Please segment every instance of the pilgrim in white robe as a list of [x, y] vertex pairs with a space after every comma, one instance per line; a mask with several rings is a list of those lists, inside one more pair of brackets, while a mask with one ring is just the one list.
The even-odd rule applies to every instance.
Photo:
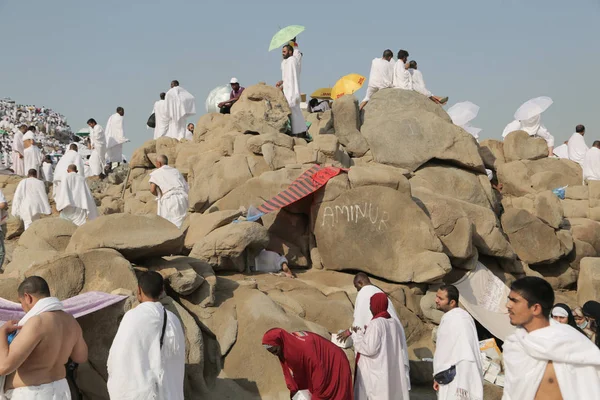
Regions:
[[52, 212], [48, 199], [44, 182], [36, 178], [31, 177], [23, 180], [17, 186], [12, 203], [12, 215], [21, 219], [25, 223], [23, 224], [26, 231], [32, 222], [38, 219], [43, 215], [50, 215]]
[[426, 88], [422, 72], [417, 69], [412, 69], [412, 68], [408, 70], [411, 75], [411, 79], [413, 88], [413, 90], [418, 92], [428, 97], [432, 97], [432, 93]]
[[84, 171], [85, 168], [83, 160], [77, 151], [72, 150], [68, 149], [65, 153], [60, 159], [56, 166], [53, 176], [53, 194], [56, 199], [57, 190], [61, 180], [65, 178], [68, 172], [67, 170], [69, 165], [73, 164], [77, 167], [78, 173], [81, 177], [85, 178]]
[[191, 116], [196, 114], [195, 104], [195, 100], [194, 96], [180, 86], [175, 86], [168, 91], [165, 97], [166, 107], [169, 123], [167, 136], [180, 140], [186, 137], [185, 135], [187, 123], [186, 119]]
[[596, 147], [591, 147], [587, 152], [584, 158], [583, 167], [583, 181], [600, 180], [600, 149]]
[[456, 375], [453, 381], [446, 385], [439, 385], [438, 400], [453, 400], [458, 398], [468, 400], [483, 400], [483, 372], [478, 339], [475, 324], [472, 317], [465, 311], [459, 308], [453, 308], [442, 317], [437, 333], [436, 347], [433, 364], [434, 375], [455, 366], [456, 370]]
[[291, 111], [291, 129], [293, 135], [297, 135], [307, 131], [306, 123], [300, 106], [301, 102], [300, 79], [302, 58], [302, 54], [297, 46], [294, 49], [293, 55], [283, 60], [281, 64], [283, 87], [283, 91]]
[[53, 164], [51, 162], [49, 163], [44, 161], [43, 163], [42, 161], [42, 172], [43, 178], [45, 182], [53, 182], [54, 178], [53, 168]]
[[106, 126], [105, 134], [106, 140], [106, 163], [119, 163], [123, 162], [123, 144], [129, 140], [124, 135], [124, 117], [117, 113], [115, 113], [109, 117]]
[[56, 207], [60, 213], [60, 217], [71, 221], [78, 226], [83, 225], [86, 221], [95, 219], [98, 215], [96, 204], [94, 199], [86, 182], [85, 178], [76, 173], [70, 172], [61, 181], [55, 197]]
[[188, 184], [178, 170], [168, 165], [165, 165], [160, 168], [155, 170], [151, 173], [149, 182], [154, 184], [158, 187], [157, 206], [157, 214], [171, 222], [179, 228], [181, 227], [186, 216], [188, 207], [188, 194], [189, 188]]
[[38, 176], [40, 176], [41, 165], [43, 161], [43, 156], [39, 148], [33, 143], [28, 147], [28, 148], [24, 149], [24, 164], [25, 174], [28, 174], [30, 169], [34, 169], [38, 172]]
[[23, 133], [19, 130], [15, 130], [13, 138], [12, 147], [12, 169], [16, 175], [25, 176], [24, 165], [24, 158], [21, 158], [24, 154]]
[[578, 163], [579, 165], [583, 167], [584, 159], [586, 154], [589, 149], [585, 142], [584, 136], [579, 133], [575, 132], [568, 141], [568, 158], [573, 161]]
[[[362, 287], [358, 293], [356, 298], [352, 326], [363, 328], [372, 320], [373, 316], [370, 307], [370, 300], [373, 295], [379, 293], [385, 293], [380, 289], [373, 285], [367, 285]], [[408, 347], [406, 341], [405, 332], [394, 307], [391, 300], [388, 303], [388, 312], [394, 320], [398, 322], [400, 328], [399, 330], [400, 338], [402, 345], [402, 353], [404, 364], [404, 369], [406, 376], [407, 390], [410, 390], [409, 365]], [[362, 381], [357, 379], [355, 386], [355, 396], [361, 396], [361, 398], [366, 398], [366, 390]]]
[[393, 78], [393, 88], [408, 90], [413, 90], [413, 86], [410, 72], [405, 68], [405, 64], [402, 60], [398, 60], [394, 65]]
[[369, 322], [365, 331], [360, 330], [352, 334], [355, 351], [361, 354], [358, 364], [355, 381], [355, 400], [367, 400], [371, 399], [384, 400], [409, 400], [410, 381], [404, 363], [405, 344], [402, 340], [404, 333], [402, 326], [395, 318], [378, 318]]
[[98, 124], [96, 124], [92, 130], [91, 128], [90, 138], [92, 146], [92, 151], [89, 160], [92, 176], [97, 176], [104, 173], [104, 169], [106, 152], [106, 139], [103, 127]]
[[563, 144], [553, 149], [553, 154], [558, 157], [560, 158], [569, 159], [568, 149], [568, 145], [567, 144]]
[[516, 120], [508, 124], [505, 128], [502, 135], [504, 139], [509, 133], [516, 131], [521, 130], [527, 132], [531, 136], [540, 137], [544, 139], [547, 143], [547, 147], [554, 147], [554, 138], [540, 121], [541, 121], [541, 115], [539, 114], [527, 120], [521, 121]]
[[168, 132], [169, 126], [169, 117], [167, 111], [167, 104], [165, 100], [160, 100], [155, 102], [153, 110], [155, 117], [154, 139], [161, 137], [166, 136]]
[[164, 306], [158, 302], [144, 302], [139, 305], [124, 315], [110, 349], [107, 363], [108, 375], [107, 387], [111, 399], [137, 399], [184, 400], [185, 344], [185, 336], [179, 319], [171, 311], [166, 311], [167, 321], [165, 329], [163, 346], [160, 348], [160, 339], [164, 318]]
[[567, 324], [562, 324], [550, 319], [550, 326], [529, 333], [523, 328], [519, 327], [505, 340], [503, 348], [503, 356], [505, 368], [505, 382], [503, 400], [534, 400], [549, 361], [552, 361], [561, 395], [564, 400], [600, 399], [600, 349], [584, 335]]
[[366, 95], [362, 102], [368, 102], [373, 94], [374, 94], [381, 89], [392, 87], [395, 62], [392, 60], [388, 61], [382, 58], [375, 58], [372, 62], [371, 67]]

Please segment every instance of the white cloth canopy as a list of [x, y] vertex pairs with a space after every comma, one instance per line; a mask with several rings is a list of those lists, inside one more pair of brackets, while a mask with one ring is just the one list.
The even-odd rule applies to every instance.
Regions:
[[378, 318], [369, 322], [364, 333], [360, 330], [352, 334], [355, 349], [360, 355], [355, 381], [355, 400], [379, 399], [384, 400], [410, 400], [409, 392], [410, 384], [404, 361], [404, 356], [406, 343], [401, 340], [404, 334], [401, 324], [394, 318]]
[[26, 231], [29, 225], [41, 215], [50, 215], [52, 212], [48, 199], [44, 182], [36, 178], [27, 178], [18, 183], [12, 202], [12, 215], [19, 218], [24, 222]]
[[195, 98], [185, 89], [179, 86], [175, 86], [168, 91], [165, 97], [166, 109], [169, 120], [169, 124], [167, 136], [180, 140], [185, 138], [186, 118], [196, 114], [195, 103]]
[[405, 64], [402, 60], [398, 60], [394, 66], [393, 77], [393, 81], [392, 86], [395, 88], [407, 90], [412, 90], [413, 88], [411, 76], [410, 72], [405, 68]]
[[584, 159], [586, 154], [589, 149], [585, 142], [584, 136], [576, 132], [575, 131], [568, 141], [568, 158], [573, 161], [578, 163], [579, 165], [583, 167]]
[[515, 113], [514, 116], [515, 120], [519, 120], [522, 121], [530, 119], [542, 113], [547, 110], [553, 102], [551, 98], [544, 96], [531, 99], [522, 104]]
[[159, 188], [157, 212], [158, 215], [168, 220], [180, 228], [187, 213], [188, 203], [188, 197], [189, 185], [178, 170], [166, 164], [160, 168], [155, 170], [151, 173], [149, 182], [154, 184]]
[[560, 158], [569, 159], [568, 150], [568, 146], [567, 144], [563, 144], [559, 146], [558, 146], [553, 149], [553, 154], [558, 157]]
[[97, 207], [85, 179], [78, 174], [71, 172], [66, 175], [61, 181], [55, 199], [57, 210], [61, 212], [61, 217], [72, 221], [79, 226], [86, 222], [86, 220], [93, 220], [98, 216]]
[[166, 311], [167, 319], [162, 349], [160, 345], [160, 339], [164, 318], [164, 307], [158, 302], [144, 302], [125, 314], [120, 324], [110, 350], [107, 363], [108, 375], [107, 387], [111, 399], [135, 400], [140, 399], [173, 400], [184, 400], [185, 348], [185, 336], [179, 319], [171, 311]]
[[124, 135], [124, 117], [117, 113], [115, 113], [109, 117], [106, 126], [105, 134], [106, 140], [106, 163], [123, 162], [123, 144], [129, 141]]
[[447, 112], [451, 119], [454, 124], [461, 127], [466, 125], [477, 117], [480, 107], [473, 103], [469, 101], [464, 101], [455, 104], [449, 108]]
[[412, 68], [408, 70], [411, 75], [411, 79], [413, 88], [413, 90], [418, 92], [428, 97], [432, 97], [432, 93], [426, 88], [422, 72], [417, 69], [412, 69]]
[[[455, 308], [445, 313], [442, 318], [437, 333], [436, 349], [434, 354], [433, 369], [434, 375], [455, 366], [456, 370], [456, 375], [453, 381], [446, 385], [439, 385], [438, 400], [453, 400], [459, 398], [467, 398], [471, 400], [483, 400], [483, 372], [476, 328], [472, 317], [465, 311], [459, 308]], [[465, 397], [459, 397], [461, 393]]]
[[23, 133], [19, 130], [15, 130], [12, 145], [12, 166], [13, 170], [16, 175], [25, 176], [24, 165], [24, 159], [20, 157], [24, 155]]
[[39, 148], [35, 144], [31, 144], [29, 147], [24, 150], [24, 163], [25, 175], [27, 175], [30, 169], [35, 169], [40, 177], [40, 171], [41, 165], [43, 161], [43, 156]]
[[503, 346], [503, 354], [505, 369], [505, 382], [503, 400], [534, 400], [549, 361], [552, 361], [561, 395], [564, 400], [600, 399], [600, 349], [584, 335], [567, 324], [562, 324], [550, 319], [550, 326], [536, 330], [530, 333], [521, 327], [517, 328], [514, 334], [508, 337]]
[[294, 50], [293, 55], [283, 60], [281, 64], [283, 87], [283, 91], [291, 110], [291, 122], [292, 134], [296, 135], [307, 131], [305, 119], [300, 106], [301, 100], [300, 81], [302, 54], [297, 46]]
[[363, 100], [363, 102], [369, 101], [372, 95], [381, 89], [387, 88], [391, 88], [393, 83], [394, 68], [395, 62], [394, 60], [388, 61], [382, 58], [376, 58], [372, 60], [370, 72], [366, 97]]
[[155, 102], [153, 109], [153, 111], [155, 118], [154, 139], [158, 139], [160, 137], [166, 136], [169, 128], [169, 118], [167, 110], [167, 104], [165, 100], [160, 100]]
[[591, 147], [587, 152], [584, 158], [583, 167], [583, 181], [600, 180], [600, 150], [596, 147]]

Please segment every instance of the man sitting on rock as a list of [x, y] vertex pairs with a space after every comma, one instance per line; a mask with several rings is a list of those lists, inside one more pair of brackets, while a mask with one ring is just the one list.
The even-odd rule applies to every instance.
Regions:
[[584, 139], [585, 131], [585, 127], [582, 125], [577, 125], [575, 131], [568, 141], [567, 145], [568, 147], [568, 155], [569, 159], [577, 163], [583, 167], [584, 159], [587, 152], [589, 148], [587, 146]]
[[158, 155], [156, 161], [157, 169], [150, 174], [150, 192], [158, 198], [157, 214], [171, 222], [179, 228], [181, 227], [186, 216], [188, 207], [188, 195], [189, 187], [186, 181], [178, 170], [168, 165], [168, 159], [166, 155]]
[[176, 315], [166, 310], [159, 300], [164, 290], [164, 282], [162, 276], [153, 270], [141, 274], [138, 279], [138, 289], [137, 298], [140, 304], [124, 315], [110, 349], [107, 363], [108, 375], [108, 390], [111, 399], [139, 399], [184, 400], [185, 346], [186, 342], [181, 323]]
[[78, 226], [83, 225], [86, 221], [95, 219], [98, 215], [97, 208], [93, 197], [85, 179], [78, 174], [77, 168], [73, 163], [67, 167], [67, 174], [59, 186], [55, 200], [57, 209], [60, 213], [61, 218], [69, 220]]
[[383, 52], [382, 58], [376, 58], [372, 60], [366, 96], [362, 101], [360, 105], [360, 111], [364, 108], [370, 99], [372, 95], [379, 91], [381, 89], [392, 87], [394, 68], [395, 63], [393, 59], [393, 52], [388, 49]]
[[594, 141], [592, 146], [586, 153], [583, 162], [583, 176], [584, 182], [594, 180], [600, 180], [600, 141]]
[[22, 307], [26, 314], [20, 321], [9, 321], [0, 327], [0, 372], [2, 385], [0, 389], [5, 399], [46, 399], [67, 400], [71, 399], [70, 389], [66, 379], [65, 365], [70, 359], [77, 364], [86, 362], [88, 358], [88, 349], [83, 337], [81, 328], [74, 317], [63, 311], [63, 304], [56, 298], [51, 296], [47, 282], [39, 276], [29, 276], [18, 287], [18, 297]]
[[426, 88], [422, 73], [417, 68], [417, 61], [413, 60], [409, 62], [409, 68], [408, 70], [411, 75], [411, 79], [413, 87], [413, 90], [418, 92], [424, 95], [429, 98], [433, 101], [438, 104], [446, 104], [448, 100], [448, 97], [442, 98], [438, 96], [435, 96]]
[[219, 103], [218, 106], [221, 114], [230, 114], [230, 110], [234, 103], [238, 101], [241, 95], [245, 88], [240, 86], [238, 79], [234, 77], [230, 81], [230, 85], [232, 89], [230, 93], [230, 99], [227, 101]]
[[16, 189], [12, 204], [12, 215], [21, 219], [24, 223], [24, 228], [26, 231], [33, 221], [38, 220], [43, 214], [50, 215], [52, 211], [48, 201], [45, 184], [37, 178], [37, 169], [30, 169], [28, 173], [28, 178], [20, 181]]

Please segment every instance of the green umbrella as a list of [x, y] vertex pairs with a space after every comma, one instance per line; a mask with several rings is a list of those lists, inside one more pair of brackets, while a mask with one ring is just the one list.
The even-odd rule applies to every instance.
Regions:
[[271, 51], [277, 48], [280, 48], [294, 38], [299, 34], [305, 30], [305, 27], [297, 25], [291, 25], [282, 29], [274, 35], [272, 39], [270, 44], [269, 51]]
[[90, 129], [88, 128], [81, 128], [76, 134], [77, 136], [86, 137], [84, 136], [89, 136], [90, 132]]

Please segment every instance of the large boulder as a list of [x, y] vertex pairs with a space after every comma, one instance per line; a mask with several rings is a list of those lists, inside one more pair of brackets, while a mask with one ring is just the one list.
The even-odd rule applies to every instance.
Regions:
[[45, 218], [34, 222], [19, 238], [18, 245], [26, 249], [38, 251], [64, 251], [77, 228], [77, 226], [70, 221], [60, 218]]
[[565, 159], [543, 158], [538, 160], [533, 160], [514, 161], [500, 165], [497, 170], [498, 178], [499, 182], [503, 184], [502, 194], [517, 196], [522, 196], [529, 193], [534, 193], [566, 186], [576, 186], [581, 185], [582, 179], [582, 169], [577, 163]]
[[313, 226], [317, 244], [325, 268], [333, 270], [360, 270], [396, 282], [425, 282], [437, 279], [449, 272], [451, 268], [448, 257], [444, 254], [442, 244], [436, 235], [430, 220], [424, 212], [412, 201], [410, 190], [398, 191], [387, 187], [364, 186], [344, 192], [332, 201], [324, 201], [315, 205]]
[[504, 154], [503, 142], [496, 140], [491, 139], [487, 139], [479, 143], [479, 153], [484, 163], [485, 167], [494, 170], [496, 170], [498, 166], [506, 162]]
[[432, 159], [442, 160], [484, 173], [483, 163], [479, 155], [477, 142], [472, 136], [452, 123], [443, 109], [425, 97], [416, 92], [392, 89], [385, 89], [377, 92], [370, 100], [364, 110], [364, 123], [360, 131], [368, 141], [375, 161], [384, 164], [405, 168], [413, 171]]
[[349, 154], [353, 156], [361, 157], [370, 149], [367, 142], [360, 132], [360, 119], [358, 107], [358, 100], [352, 95], [346, 95], [336, 99], [333, 103], [332, 111], [335, 134], [338, 138], [341, 144], [344, 145]]
[[154, 163], [149, 157], [150, 154], [156, 154], [156, 140], [150, 140], [145, 142], [142, 146], [135, 150], [130, 160], [129, 164], [131, 169], [138, 168], [154, 168]]
[[186, 234], [184, 245], [186, 249], [191, 250], [195, 244], [211, 232], [220, 227], [231, 223], [241, 215], [241, 211], [237, 210], [226, 210], [224, 211], [217, 211], [205, 214], [194, 213], [190, 215], [189, 227]]
[[581, 260], [577, 288], [577, 304], [582, 305], [591, 300], [598, 301], [600, 298], [600, 258], [594, 257], [586, 257]]
[[233, 130], [232, 123], [232, 118], [230, 114], [211, 113], [205, 114], [200, 117], [195, 126], [193, 137], [194, 137], [194, 142], [200, 142], [205, 140], [209, 136], [220, 136], [230, 132]]
[[282, 91], [277, 88], [263, 84], [258, 84], [245, 89], [239, 99], [233, 106], [231, 110], [232, 126], [234, 130], [244, 133], [255, 133], [266, 134], [279, 132], [284, 133], [289, 116], [291, 113], [288, 103]]
[[503, 148], [506, 162], [522, 160], [535, 160], [547, 157], [548, 155], [548, 147], [547, 143], [544, 139], [530, 136], [527, 132], [519, 130], [508, 134], [505, 138]]
[[140, 216], [125, 214], [114, 214], [100, 217], [79, 227], [69, 242], [66, 251], [80, 253], [87, 250], [109, 248], [119, 251], [126, 258], [131, 261], [147, 258], [173, 255], [181, 252], [183, 246], [184, 234], [177, 227], [167, 220], [156, 215], [148, 215]]
[[46, 280], [50, 289], [51, 294], [61, 300], [67, 299], [75, 296], [81, 292], [83, 288], [85, 280], [85, 267], [81, 259], [75, 254], [66, 254], [57, 256], [45, 262], [35, 264], [25, 272], [25, 277], [34, 276], [40, 276]]

